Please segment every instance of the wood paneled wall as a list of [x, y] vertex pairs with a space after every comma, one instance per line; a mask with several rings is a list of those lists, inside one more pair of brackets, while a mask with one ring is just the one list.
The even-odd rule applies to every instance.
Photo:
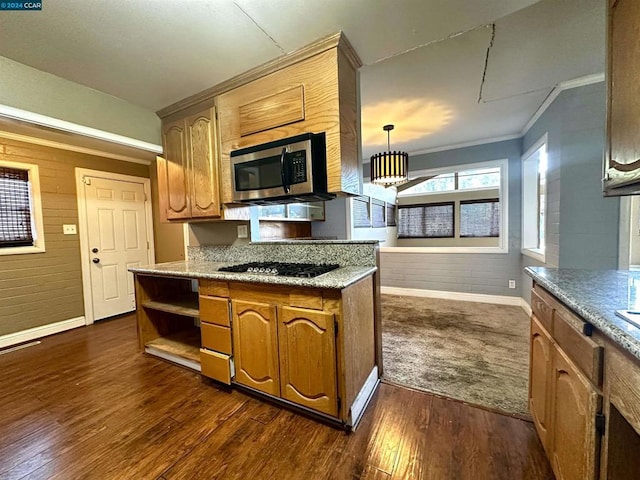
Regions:
[[0, 336], [77, 317], [84, 315], [82, 289], [79, 235], [62, 235], [62, 224], [78, 224], [78, 212], [74, 168], [79, 167], [149, 178], [149, 166], [126, 162], [0, 138], [0, 160], [37, 164], [39, 169], [46, 253], [0, 256]]

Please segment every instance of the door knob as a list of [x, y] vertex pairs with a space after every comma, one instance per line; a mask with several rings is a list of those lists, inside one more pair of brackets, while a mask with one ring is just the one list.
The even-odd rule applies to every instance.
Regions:
[[98, 258], [93, 258], [92, 261], [93, 263], [98, 264], [100, 261], [100, 259]]
[[93, 253], [98, 253], [99, 249], [98, 251], [98, 248], [94, 247], [92, 250]]

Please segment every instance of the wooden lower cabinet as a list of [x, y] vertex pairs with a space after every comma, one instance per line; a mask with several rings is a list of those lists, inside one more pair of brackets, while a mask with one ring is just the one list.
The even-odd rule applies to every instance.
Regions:
[[[199, 293], [202, 336], [202, 374], [220, 381], [231, 382], [325, 415], [346, 425], [352, 426], [357, 424], [379, 380], [376, 353], [376, 332], [374, 306], [374, 278], [369, 276], [340, 290], [232, 282], [201, 280]], [[231, 331], [232, 343], [228, 345], [227, 331]]]
[[335, 327], [333, 314], [320, 311], [282, 306], [278, 310], [279, 323], [278, 330], [281, 373], [281, 394], [282, 398], [332, 416], [338, 416]]
[[569, 359], [563, 351], [556, 347], [553, 352], [553, 372], [552, 399], [553, 411], [552, 426], [553, 430], [551, 463], [557, 480], [587, 480], [596, 478], [597, 464], [596, 454], [599, 450], [600, 437], [596, 427], [596, 415], [601, 412], [602, 398], [596, 390], [587, 379]]
[[531, 322], [530, 355], [529, 398], [529, 406], [536, 429], [547, 455], [551, 455], [549, 430], [550, 426], [550, 392], [552, 369], [552, 341], [550, 336], [541, 325], [537, 317], [532, 315]]
[[[529, 395], [529, 406], [535, 426], [550, 462], [557, 480], [594, 480], [598, 478], [600, 447], [602, 431], [597, 424], [602, 420], [603, 398], [601, 389], [602, 349], [587, 333], [591, 329], [583, 327], [584, 321], [572, 314], [538, 286], [533, 287], [538, 291], [531, 319]], [[545, 315], [545, 321], [540, 321], [539, 314]]]
[[232, 300], [233, 337], [236, 371], [235, 382], [275, 396], [280, 396], [279, 366], [277, 333], [276, 306], [264, 303]]

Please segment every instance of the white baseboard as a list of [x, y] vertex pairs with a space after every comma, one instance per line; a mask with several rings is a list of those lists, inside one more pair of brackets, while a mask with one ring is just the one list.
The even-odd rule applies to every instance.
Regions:
[[451, 300], [475, 302], [519, 306], [524, 308], [522, 304], [523, 300], [521, 297], [470, 293], [432, 290], [417, 289], [381, 286], [381, 293], [387, 294], [422, 297], [445, 299]]
[[354, 401], [349, 410], [349, 418], [347, 422], [348, 425], [352, 426], [352, 430], [355, 430], [370, 400], [378, 385], [380, 380], [378, 372], [378, 366], [374, 366], [363, 386]]
[[21, 331], [0, 336], [0, 348], [2, 348], [40, 338], [82, 326], [85, 326], [85, 317], [83, 316], [62, 321]]
[[530, 305], [528, 304], [524, 298], [521, 298], [521, 306], [528, 316], [531, 316], [532, 312]]

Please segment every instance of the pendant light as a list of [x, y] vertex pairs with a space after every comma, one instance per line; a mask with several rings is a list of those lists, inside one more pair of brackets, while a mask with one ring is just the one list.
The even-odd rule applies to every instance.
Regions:
[[386, 186], [398, 185], [408, 181], [408, 153], [404, 152], [391, 152], [390, 147], [390, 131], [394, 129], [394, 124], [384, 125], [383, 130], [387, 132], [388, 140], [388, 151], [372, 155], [370, 164], [371, 168], [371, 183]]

